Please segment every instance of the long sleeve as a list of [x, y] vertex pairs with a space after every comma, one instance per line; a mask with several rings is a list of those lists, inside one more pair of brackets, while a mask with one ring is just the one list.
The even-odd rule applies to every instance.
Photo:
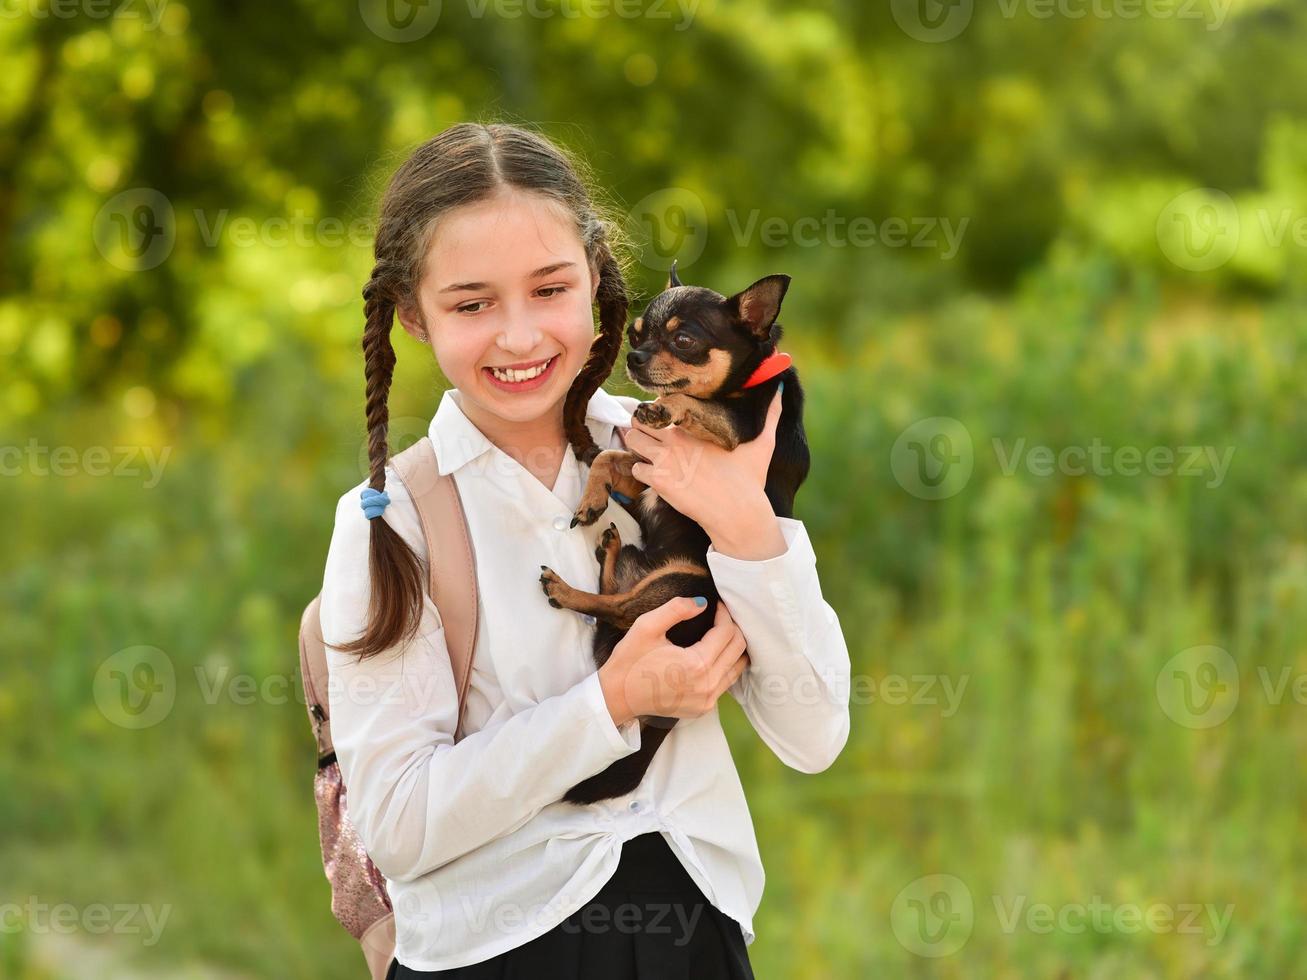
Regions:
[[[439, 612], [426, 595], [418, 632], [409, 645], [360, 661], [333, 648], [362, 634], [369, 602], [369, 526], [355, 489], [340, 498], [324, 577], [321, 616], [329, 669], [329, 700], [335, 749], [348, 795], [349, 815], [374, 863], [389, 880], [410, 881], [519, 827], [577, 783], [640, 748], [638, 720], [616, 727], [606, 705], [597, 672], [574, 686], [456, 742], [457, 693]], [[400, 481], [391, 476], [386, 483], [392, 502], [382, 515], [425, 562], [426, 550], [415, 510]]]
[[837, 614], [823, 598], [817, 573], [815, 556], [802, 521], [777, 517], [788, 546], [783, 554], [757, 562], [725, 556], [710, 546], [706, 559], [719, 593], [745, 637], [751, 665], [729, 689], [762, 739], [787, 766], [806, 773], [817, 773], [829, 767], [842, 751], [849, 733], [850, 658]]

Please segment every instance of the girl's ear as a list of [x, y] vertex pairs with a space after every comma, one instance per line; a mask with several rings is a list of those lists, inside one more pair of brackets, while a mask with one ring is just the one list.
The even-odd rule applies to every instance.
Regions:
[[405, 331], [417, 340], [425, 343], [428, 339], [427, 331], [421, 324], [415, 311], [397, 307], [396, 316]]

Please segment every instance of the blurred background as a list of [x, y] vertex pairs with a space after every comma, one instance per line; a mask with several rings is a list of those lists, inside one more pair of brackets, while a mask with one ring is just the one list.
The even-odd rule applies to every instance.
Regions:
[[[639, 303], [661, 288], [673, 256], [683, 280], [730, 293], [774, 271], [795, 277], [780, 320], [805, 386], [814, 468], [797, 501], [853, 656], [852, 735], [837, 764], [817, 776], [786, 769], [727, 698], [720, 709], [749, 798], [768, 878], [751, 953], [758, 977], [1306, 977], [1302, 751], [1307, 740], [1307, 482], [1302, 465], [1307, 211], [1307, 9], [1295, 0], [826, 0], [392, 0], [267, 4], [178, 0], [1, 0], [0, 12], [0, 483], [4, 562], [0, 580], [0, 976], [19, 978], [361, 976], [358, 948], [332, 918], [312, 805], [313, 745], [297, 686], [296, 633], [301, 610], [320, 586], [336, 498], [365, 476], [361, 336], [375, 204], [388, 176], [413, 147], [458, 120], [534, 125], [582, 158], [640, 246], [631, 285]], [[398, 331], [393, 449], [420, 437], [445, 385], [425, 350]]]

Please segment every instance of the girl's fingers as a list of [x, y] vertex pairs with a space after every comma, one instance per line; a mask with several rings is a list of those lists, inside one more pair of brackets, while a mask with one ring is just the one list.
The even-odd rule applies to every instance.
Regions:
[[782, 411], [782, 399], [780, 390], [778, 389], [769, 408], [763, 429], [770, 432], [774, 436], [775, 431]]
[[714, 617], [714, 624], [704, 636], [705, 641], [711, 637], [711, 651], [715, 657], [720, 657], [733, 638], [733, 635], [739, 632], [737, 626], [731, 617], [725, 603], [719, 599]]
[[739, 676], [748, 662], [745, 654], [746, 644], [742, 636], [731, 640], [724, 649], [720, 658], [717, 662], [720, 677], [732, 677], [726, 684], [733, 683], [733, 678]]
[[719, 664], [732, 662], [742, 654], [747, 644], [743, 635], [736, 625], [732, 623], [725, 634], [720, 648], [714, 656], [715, 662]]
[[628, 445], [630, 436], [634, 436], [638, 439], [646, 440], [650, 443], [662, 443], [662, 431], [648, 428], [636, 423], [628, 434]]
[[719, 601], [714, 616], [714, 625], [695, 643], [688, 648], [704, 659], [708, 664], [715, 664], [721, 657], [723, 651], [730, 641], [735, 625], [723, 603]]
[[741, 631], [736, 628], [735, 632], [727, 646], [726, 651], [726, 655], [732, 659], [737, 659], [745, 653], [747, 646], [747, 642]]
[[722, 689], [723, 693], [733, 685], [742, 675], [748, 665], [746, 656], [741, 656], [732, 664], [723, 684]]

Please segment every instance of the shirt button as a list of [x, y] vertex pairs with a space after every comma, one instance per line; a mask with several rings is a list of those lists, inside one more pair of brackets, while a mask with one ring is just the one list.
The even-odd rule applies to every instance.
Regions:
[[640, 811], [641, 807], [641, 802], [637, 800], [635, 801], [631, 801], [629, 805], [629, 809], [634, 812]]
[[595, 625], [596, 621], [596, 617], [590, 614], [583, 614], [582, 618], [587, 626], [591, 626]]
[[552, 523], [555, 530], [561, 531], [565, 531], [569, 529], [571, 524], [571, 515], [559, 515], [554, 518]]

